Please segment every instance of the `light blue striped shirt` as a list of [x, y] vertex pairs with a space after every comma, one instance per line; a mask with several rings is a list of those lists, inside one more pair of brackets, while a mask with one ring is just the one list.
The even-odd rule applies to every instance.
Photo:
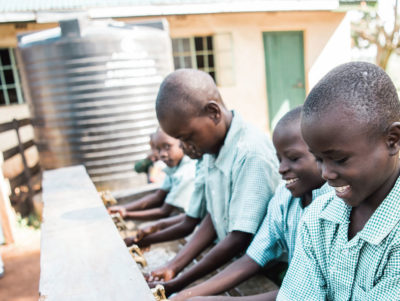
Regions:
[[[272, 260], [276, 260], [285, 256], [290, 264], [290, 262], [294, 252], [298, 226], [301, 218], [308, 207], [302, 208], [301, 198], [293, 197], [290, 191], [285, 186], [283, 182], [277, 189], [269, 204], [267, 213], [261, 226], [247, 250], [247, 255], [255, 261], [259, 265], [263, 267]], [[321, 188], [312, 191], [312, 199], [314, 199], [332, 190], [333, 190], [328, 184], [324, 184]]]
[[184, 156], [178, 165], [174, 167], [167, 167], [162, 170], [167, 174], [162, 185], [161, 185], [160, 189], [168, 191], [165, 201], [165, 203], [169, 204], [175, 207], [181, 208], [186, 212], [188, 208], [191, 197], [194, 190], [195, 173], [196, 167], [196, 160], [191, 160], [188, 156]]
[[352, 208], [332, 192], [317, 199], [312, 203], [304, 216], [300, 225], [294, 256], [279, 293], [277, 300], [389, 300], [400, 300], [400, 178], [398, 178], [396, 184], [367, 222], [362, 230], [349, 241], [348, 234], [350, 215]]
[[204, 171], [204, 165], [202, 157], [201, 159], [197, 160], [196, 167], [196, 172], [194, 186], [194, 191], [190, 200], [189, 207], [186, 212], [186, 216], [187, 215], [193, 218], [198, 218], [202, 219], [207, 213], [205, 195]]
[[238, 231], [255, 234], [265, 216], [269, 201], [272, 197], [276, 187], [279, 183], [278, 164], [275, 154], [275, 150], [269, 137], [254, 127], [244, 122], [238, 113], [233, 112], [233, 118], [222, 147], [217, 156], [207, 154], [203, 156], [205, 167], [205, 194], [207, 205], [207, 210], [210, 214], [219, 240], [223, 240], [229, 232]]

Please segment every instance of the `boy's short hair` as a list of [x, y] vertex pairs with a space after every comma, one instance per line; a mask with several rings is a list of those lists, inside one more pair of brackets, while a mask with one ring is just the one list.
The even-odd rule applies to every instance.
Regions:
[[275, 127], [275, 129], [280, 128], [278, 127], [286, 126], [300, 120], [301, 116], [302, 109], [302, 105], [301, 105], [297, 107], [296, 107], [285, 114], [278, 122]]
[[390, 78], [383, 69], [373, 64], [365, 62], [350, 62], [336, 67], [323, 77], [311, 91], [307, 97], [303, 107], [303, 116], [306, 118], [316, 114], [318, 118], [335, 107], [350, 112], [353, 118], [364, 124], [368, 124], [369, 128], [382, 133], [386, 131], [389, 125], [396, 121], [400, 121], [400, 103], [396, 89]]
[[222, 103], [221, 97], [213, 79], [208, 73], [194, 69], [178, 69], [167, 76], [161, 84], [156, 101], [156, 112], [159, 120], [164, 118], [170, 112], [178, 112], [185, 113], [185, 116], [196, 116], [200, 114], [203, 107], [202, 104], [202, 100], [214, 100]]

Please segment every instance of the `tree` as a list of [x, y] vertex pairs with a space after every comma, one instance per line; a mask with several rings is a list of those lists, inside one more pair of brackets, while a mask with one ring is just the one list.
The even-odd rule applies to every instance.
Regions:
[[394, 53], [400, 54], [400, 28], [398, 10], [399, 0], [395, 0], [393, 4], [393, 20], [389, 20], [381, 16], [376, 9], [372, 10], [366, 6], [361, 6], [362, 17], [357, 21], [352, 23], [352, 36], [356, 47], [365, 48], [375, 44], [377, 50], [376, 57], [376, 64], [385, 70], [386, 70], [390, 56]]

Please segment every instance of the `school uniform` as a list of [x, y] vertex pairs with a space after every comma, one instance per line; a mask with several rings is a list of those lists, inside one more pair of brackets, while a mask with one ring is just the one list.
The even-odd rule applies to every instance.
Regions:
[[[269, 204], [267, 213], [262, 224], [246, 252], [246, 254], [256, 262], [259, 266], [264, 267], [268, 263], [273, 260], [284, 258], [290, 263], [294, 252], [298, 226], [301, 218], [308, 207], [303, 208], [301, 198], [292, 196], [291, 192], [285, 187], [285, 183], [282, 183], [277, 189]], [[312, 191], [312, 198], [313, 200], [320, 196], [333, 190], [327, 183], [321, 187]]]
[[186, 215], [197, 219], [202, 219], [207, 213], [205, 197], [204, 168], [203, 158], [197, 160], [196, 167], [195, 179], [194, 184], [194, 191], [191, 198], [188, 206], [188, 210], [186, 211]]
[[272, 143], [268, 136], [249, 124], [244, 122], [239, 114], [233, 110], [233, 118], [222, 147], [217, 155], [205, 154], [203, 158], [205, 166], [204, 172], [205, 194], [206, 204], [219, 240], [223, 240], [231, 231], [238, 231], [255, 234], [265, 216], [269, 201], [272, 197], [276, 187], [281, 179], [278, 173], [278, 164]]
[[293, 259], [278, 296], [277, 300], [400, 300], [400, 178], [398, 178], [393, 188], [373, 214], [360, 232], [358, 232], [349, 242], [348, 237], [348, 231], [351, 209], [345, 202], [336, 196], [334, 192], [326, 194], [315, 200], [310, 206], [303, 218]]
[[161, 185], [160, 189], [168, 192], [164, 202], [170, 205], [181, 209], [185, 211], [187, 210], [189, 205], [190, 199], [194, 190], [194, 185], [196, 165], [196, 160], [191, 160], [188, 156], [184, 156], [178, 165], [174, 167], [167, 167], [163, 169], [166, 175], [162, 185]]

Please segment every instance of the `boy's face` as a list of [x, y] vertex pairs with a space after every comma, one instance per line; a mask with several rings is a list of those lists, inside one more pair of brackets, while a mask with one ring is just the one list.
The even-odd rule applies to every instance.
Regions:
[[177, 166], [183, 157], [184, 155], [183, 150], [180, 146], [179, 140], [173, 138], [161, 131], [157, 133], [155, 140], [155, 145], [157, 149], [160, 158], [167, 166], [172, 167]]
[[149, 157], [152, 162], [155, 162], [159, 160], [159, 154], [155, 144], [154, 137], [156, 136], [153, 136], [150, 140], [151, 153], [150, 153]]
[[181, 140], [180, 143], [180, 145], [184, 152], [184, 154], [188, 156], [192, 159], [200, 159], [202, 158], [202, 154], [201, 153], [197, 153], [195, 149], [189, 145], [183, 144]]
[[310, 150], [315, 156], [320, 166], [323, 178], [327, 180], [330, 186], [335, 188], [336, 195], [342, 199], [350, 206], [356, 207], [363, 203], [368, 204], [383, 200], [391, 188], [388, 184], [396, 169], [396, 157], [390, 154], [386, 135], [380, 135], [371, 132], [367, 124], [355, 121], [354, 117], [339, 108], [334, 108], [320, 117], [313, 117], [302, 120], [302, 129], [303, 137], [308, 145]]
[[286, 181], [286, 187], [294, 197], [299, 197], [304, 196], [322, 185], [324, 181], [321, 176], [317, 163], [313, 155], [308, 150], [308, 148], [301, 136], [300, 127], [300, 122], [295, 122], [291, 124], [279, 126], [274, 132], [273, 137], [273, 142], [277, 152], [277, 156], [280, 163], [279, 168], [279, 172], [284, 180]]
[[200, 157], [207, 152], [213, 154], [218, 152], [220, 146], [215, 142], [221, 140], [217, 137], [218, 131], [217, 133], [215, 122], [206, 115], [202, 116], [190, 117], [182, 119], [171, 116], [171, 118], [166, 118], [162, 120], [159, 120], [161, 126], [166, 133], [173, 137], [180, 140], [186, 153], [191, 154], [191, 158]]

